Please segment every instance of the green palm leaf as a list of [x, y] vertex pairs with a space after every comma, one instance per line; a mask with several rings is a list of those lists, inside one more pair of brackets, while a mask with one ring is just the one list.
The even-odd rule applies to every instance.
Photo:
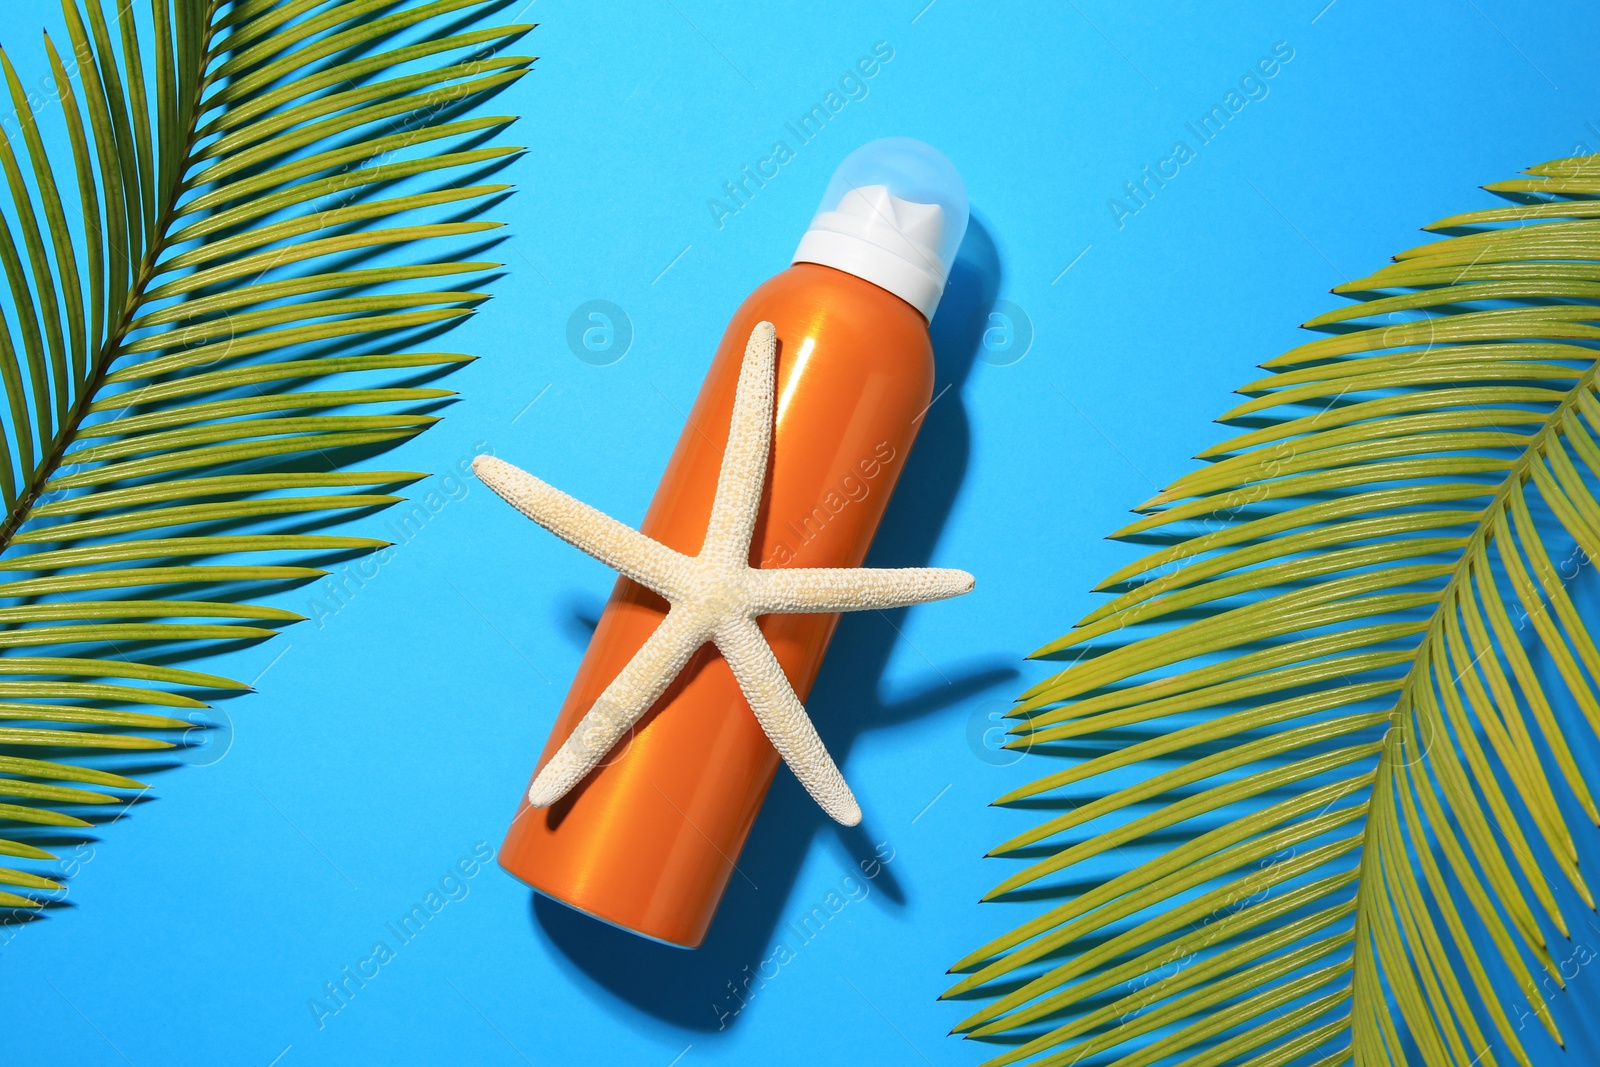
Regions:
[[[1117, 536], [1161, 545], [1099, 586], [1115, 596], [1034, 656], [1072, 662], [1019, 697], [1011, 746], [1045, 752], [1094, 744], [1097, 753], [1009, 793], [997, 802], [1061, 811], [992, 851], [1024, 862], [985, 899], [1064, 899], [961, 959], [949, 997], [983, 1001], [956, 1030], [1002, 1047], [989, 1064], [1427, 1063], [1431, 1067], [1530, 1061], [1521, 1040], [1532, 1015], [1559, 1041], [1541, 986], [1565, 984], [1554, 938], [1571, 934], [1558, 895], [1593, 905], [1568, 819], [1600, 820], [1571, 733], [1600, 730], [1600, 647], [1578, 608], [1574, 579], [1600, 552], [1600, 384], [1596, 380], [1600, 284], [1600, 156], [1549, 162], [1497, 187], [1515, 206], [1449, 217], [1429, 228], [1453, 235], [1406, 252], [1373, 275], [1337, 288], [1360, 299], [1306, 324], [1327, 334], [1263, 365], [1273, 373], [1238, 390], [1247, 398], [1222, 417], [1243, 431], [1200, 457], [1212, 461], [1149, 500]], [[1514, 1022], [1506, 1004], [1520, 998], [1530, 1009]]]
[[[90, 827], [92, 813], [125, 807], [148, 786], [104, 768], [40, 758], [65, 748], [92, 762], [105, 752], [170, 748], [203, 695], [249, 687], [166, 663], [209, 642], [261, 640], [300, 615], [241, 602], [247, 595], [326, 574], [304, 558], [374, 550], [386, 542], [306, 531], [402, 499], [385, 491], [424, 476], [411, 471], [333, 469], [366, 452], [404, 442], [438, 419], [417, 409], [454, 395], [446, 390], [372, 377], [438, 375], [471, 356], [406, 350], [406, 332], [449, 326], [485, 297], [456, 286], [499, 265], [451, 258], [449, 249], [497, 224], [436, 216], [475, 210], [509, 186], [462, 180], [520, 150], [480, 144], [510, 117], [457, 118], [459, 111], [522, 76], [532, 59], [495, 54], [531, 26], [464, 29], [489, 0], [150, 0], [147, 23], [121, 3], [109, 20], [99, 1], [62, 0], [68, 38], [44, 43], [71, 158], [48, 156], [34, 102], [2, 49], [0, 71], [18, 122], [0, 129], [0, 169], [10, 197], [0, 216], [0, 573], [0, 627], [0, 818], [21, 825], [0, 842], [0, 854], [44, 861], [53, 855], [29, 841], [29, 827]], [[37, 907], [55, 880], [0, 868], [0, 907]]]

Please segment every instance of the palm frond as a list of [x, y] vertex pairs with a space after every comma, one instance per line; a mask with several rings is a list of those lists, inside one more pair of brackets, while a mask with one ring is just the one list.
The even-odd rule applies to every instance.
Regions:
[[1564, 985], [1553, 939], [1571, 934], [1561, 895], [1595, 907], [1568, 819], [1600, 820], [1573, 731], [1600, 732], [1600, 648], [1579, 607], [1586, 566], [1600, 558], [1600, 389], [1595, 377], [1600, 314], [1600, 155], [1546, 163], [1496, 187], [1514, 206], [1450, 216], [1429, 228], [1450, 233], [1337, 290], [1358, 300], [1305, 324], [1325, 334], [1272, 360], [1223, 419], [1243, 430], [1199, 457], [1211, 461], [1144, 503], [1116, 537], [1160, 546], [1098, 586], [1114, 596], [1034, 656], [1071, 662], [1018, 698], [1011, 743], [1033, 761], [1070, 748], [1098, 752], [1002, 796], [997, 803], [1061, 810], [990, 853], [1025, 861], [985, 899], [1065, 899], [959, 960], [949, 997], [984, 1001], [956, 1030], [1004, 1046], [988, 1063], [1387, 1064], [1418, 1060], [1433, 1067], [1531, 1061], [1506, 1004], [1520, 998], [1560, 1042], [1541, 984]]
[[[0, 855], [52, 860], [29, 836], [38, 828], [90, 828], [94, 812], [123, 810], [149, 787], [93, 762], [108, 753], [169, 748], [205, 695], [249, 687], [169, 663], [219, 642], [260, 641], [301, 616], [245, 598], [327, 574], [311, 558], [381, 549], [386, 541], [314, 532], [341, 518], [402, 499], [388, 491], [425, 476], [413, 471], [336, 468], [409, 439], [438, 420], [424, 410], [455, 394], [423, 383], [472, 357], [407, 347], [468, 315], [486, 296], [461, 286], [500, 265], [452, 256], [497, 225], [470, 217], [510, 186], [473, 180], [521, 150], [482, 143], [513, 119], [460, 116], [526, 72], [532, 58], [498, 54], [531, 26], [467, 29], [490, 0], [149, 0], [148, 11], [63, 0], [67, 39], [43, 42], [71, 158], [50, 158], [32, 96], [2, 49], [0, 67], [17, 122], [0, 125], [0, 168], [10, 197], [0, 211], [0, 504], [0, 746], [0, 818], [21, 825], [0, 842]], [[0, 907], [37, 907], [56, 880], [0, 868]], [[87, 763], [37, 758], [75, 749]]]

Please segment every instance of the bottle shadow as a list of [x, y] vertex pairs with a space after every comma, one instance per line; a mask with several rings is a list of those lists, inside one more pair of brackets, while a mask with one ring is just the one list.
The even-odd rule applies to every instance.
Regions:
[[[908, 891], [879, 859], [871, 809], [861, 826], [846, 828], [833, 825], [787, 771], [780, 768], [703, 945], [693, 952], [655, 942], [614, 927], [533, 892], [530, 913], [534, 929], [578, 970], [615, 998], [659, 1020], [700, 1033], [733, 1027], [745, 1004], [772, 972], [775, 938], [792, 954], [815, 933], [791, 923], [777, 929], [813, 838], [819, 835], [842, 853], [858, 887], [866, 877], [885, 907], [904, 907]], [[978, 217], [971, 220], [931, 329], [936, 365], [935, 395], [866, 561], [869, 566], [919, 566], [928, 564], [962, 483], [970, 457], [970, 422], [962, 402], [962, 387], [980, 350], [1002, 276], [994, 242]], [[844, 614], [807, 705], [830, 752], [843, 767], [856, 738], [868, 730], [891, 728], [929, 716], [1018, 676], [1013, 657], [989, 656], [952, 667], [928, 662], [928, 683], [910, 696], [887, 702], [879, 694], [887, 664], [901, 636], [906, 610]]]

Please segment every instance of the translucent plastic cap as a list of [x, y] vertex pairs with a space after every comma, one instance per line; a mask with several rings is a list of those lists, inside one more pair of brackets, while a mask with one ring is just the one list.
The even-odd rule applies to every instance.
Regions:
[[968, 202], [962, 178], [947, 158], [930, 146], [911, 138], [894, 137], [873, 141], [852, 152], [835, 171], [820, 205], [791, 262], [819, 263], [859, 276], [906, 300], [931, 320], [968, 222]]

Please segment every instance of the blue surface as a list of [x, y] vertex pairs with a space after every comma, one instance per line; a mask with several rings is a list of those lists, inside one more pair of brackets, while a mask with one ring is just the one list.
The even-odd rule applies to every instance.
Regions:
[[[510, 223], [496, 299], [445, 343], [486, 357], [448, 380], [465, 395], [442, 424], [383, 463], [445, 473], [487, 448], [631, 523], [642, 515], [727, 316], [755, 284], [784, 265], [835, 164], [866, 139], [904, 133], [938, 145], [964, 173], [975, 214], [958, 283], [936, 325], [941, 389], [873, 554], [876, 563], [961, 565], [978, 575], [977, 592], [956, 602], [843, 622], [811, 705], [867, 812], [860, 832], [839, 833], [782, 771], [705, 948], [692, 954], [650, 945], [575, 917], [472, 855], [497, 847], [612, 578], [605, 569], [539, 531], [469, 479], [436, 477], [414, 487], [429, 516], [337, 600], [313, 587], [277, 599], [317, 618], [274, 641], [200, 665], [256, 682], [260, 692], [222, 705], [234, 727], [77, 857], [65, 907], [0, 946], [1, 1060], [94, 1064], [430, 1064], [973, 1063], [983, 1050], [944, 1036], [964, 1009], [936, 1002], [949, 963], [1032, 909], [975, 903], [1002, 873], [981, 854], [1033, 816], [985, 805], [1039, 768], [1006, 765], [982, 744], [988, 715], [1044, 670], [1019, 658], [1083, 614], [1092, 584], [1133, 552], [1101, 538], [1221, 432], [1210, 422], [1254, 365], [1295, 342], [1294, 324], [1331, 305], [1325, 290], [1419, 241], [1418, 225], [1490, 200], [1475, 187], [1549, 158], [1600, 148], [1600, 70], [1592, 61], [1600, 15], [1571, 5], [1464, 1], [1380, 7], [1365, 0], [1183, 8], [1092, 2], [991, 7], [962, 0], [763, 5], [674, 0], [601, 5], [539, 0], [524, 17], [543, 23], [520, 47], [544, 58], [490, 108], [524, 116], [508, 137], [530, 151], [505, 172], [521, 191], [491, 214]], [[880, 41], [893, 55], [737, 214], [707, 206]], [[616, 303], [632, 323], [631, 347], [619, 361], [576, 358], [565, 340], [569, 315], [590, 299]], [[1187, 130], [1281, 41], [1293, 54], [1211, 143], [1199, 146]], [[1183, 139], [1196, 151], [1135, 214], [1107, 206]], [[381, 940], [393, 954], [335, 1015], [307, 1007]], [[6, 47], [27, 73], [43, 69], [35, 21], [10, 14]], [[984, 349], [982, 312], [997, 300], [1032, 347]], [[444, 904], [410, 944], [387, 928], [437, 889]], [[846, 903], [808, 943], [790, 926], [833, 894]], [[1581, 980], [1554, 1007], [1563, 1024], [1600, 997]], [[392, 511], [351, 525], [349, 532], [392, 537]], [[893, 858], [869, 881], [858, 865], [878, 849]], [[729, 990], [762, 971], [742, 1009]]]

